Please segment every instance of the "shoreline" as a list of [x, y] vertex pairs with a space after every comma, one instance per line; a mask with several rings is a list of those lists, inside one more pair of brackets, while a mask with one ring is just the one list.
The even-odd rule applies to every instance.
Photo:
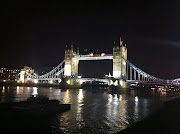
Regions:
[[132, 125], [121, 131], [116, 133], [117, 134], [130, 134], [134, 133], [143, 134], [162, 134], [160, 133], [167, 134], [180, 134], [180, 96], [165, 102], [164, 102], [163, 106], [159, 110], [155, 111], [148, 116], [144, 118], [144, 119], [137, 122]]

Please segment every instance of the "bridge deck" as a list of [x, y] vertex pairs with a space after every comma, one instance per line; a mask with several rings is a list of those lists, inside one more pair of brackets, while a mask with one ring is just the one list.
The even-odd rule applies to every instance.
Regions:
[[109, 59], [107, 60], [113, 59], [113, 56], [109, 55], [111, 56], [95, 56], [84, 55], [80, 55], [73, 57], [79, 60], [104, 60]]

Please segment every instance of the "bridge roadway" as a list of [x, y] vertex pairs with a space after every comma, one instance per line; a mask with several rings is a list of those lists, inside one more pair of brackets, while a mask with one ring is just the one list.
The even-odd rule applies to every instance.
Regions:
[[[167, 84], [180, 86], [180, 81], [178, 82], [165, 82], [165, 83], [153, 81], [149, 81], [135, 80], [127, 80], [127, 82], [131, 83], [135, 83], [138, 84], [136, 83], [143, 84], [161, 84], [159, 85], [165, 84], [166, 85]], [[95, 81], [99, 82], [108, 83], [109, 81], [109, 79], [105, 79], [95, 78], [76, 78], [76, 82], [80, 82], [81, 83], [89, 81]], [[37, 79], [31, 79], [34, 80], [46, 80], [53, 81], [57, 80], [57, 81], [61, 82], [61, 78], [39, 78]], [[28, 78], [28, 80], [30, 79], [32, 78]]]
[[84, 83], [82, 82], [92, 81], [96, 81], [106, 83], [108, 83], [108, 79], [104, 79], [94, 78], [77, 78], [76, 81], [79, 82]]
[[59, 81], [60, 80], [61, 82], [61, 78], [25, 78], [28, 80], [53, 80], [51, 81], [58, 80]]
[[102, 55], [91, 55], [93, 56], [87, 55], [77, 55], [73, 57], [79, 60], [102, 60], [109, 59], [107, 60], [112, 59], [113, 59], [113, 58], [112, 54], [103, 54], [105, 55], [100, 56]]

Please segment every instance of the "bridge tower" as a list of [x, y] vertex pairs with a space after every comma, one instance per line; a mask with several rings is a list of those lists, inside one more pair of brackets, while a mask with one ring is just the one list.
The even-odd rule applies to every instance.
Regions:
[[20, 76], [19, 80], [21, 83], [25, 83], [28, 81], [24, 79], [27, 77], [28, 78], [31, 76], [26, 76], [26, 73], [31, 74], [35, 73], [34, 72], [34, 69], [30, 68], [32, 67], [24, 66], [23, 70], [22, 68], [20, 72]]
[[119, 85], [125, 88], [126, 86], [125, 82], [126, 80], [126, 63], [124, 59], [127, 59], [127, 49], [126, 44], [123, 44], [123, 40], [122, 42], [121, 38], [120, 36], [120, 43], [118, 45], [114, 43], [113, 52], [113, 75], [114, 79], [117, 79], [116, 83], [118, 84], [116, 85]]
[[79, 55], [79, 51], [78, 48], [76, 52], [74, 49], [72, 44], [71, 47], [72, 48], [67, 48], [67, 47], [66, 45], [65, 54], [65, 62], [64, 71], [64, 75], [68, 77], [77, 77], [78, 75], [78, 68], [79, 60], [78, 60], [75, 58], [74, 57], [75, 55]]

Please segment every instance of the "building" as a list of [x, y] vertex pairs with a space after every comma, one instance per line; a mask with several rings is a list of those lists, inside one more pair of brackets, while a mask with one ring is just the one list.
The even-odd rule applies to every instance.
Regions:
[[20, 72], [20, 69], [12, 68], [6, 68], [2, 67], [4, 68], [0, 68], [0, 80], [3, 81], [13, 80], [14, 81], [18, 79], [18, 76]]

